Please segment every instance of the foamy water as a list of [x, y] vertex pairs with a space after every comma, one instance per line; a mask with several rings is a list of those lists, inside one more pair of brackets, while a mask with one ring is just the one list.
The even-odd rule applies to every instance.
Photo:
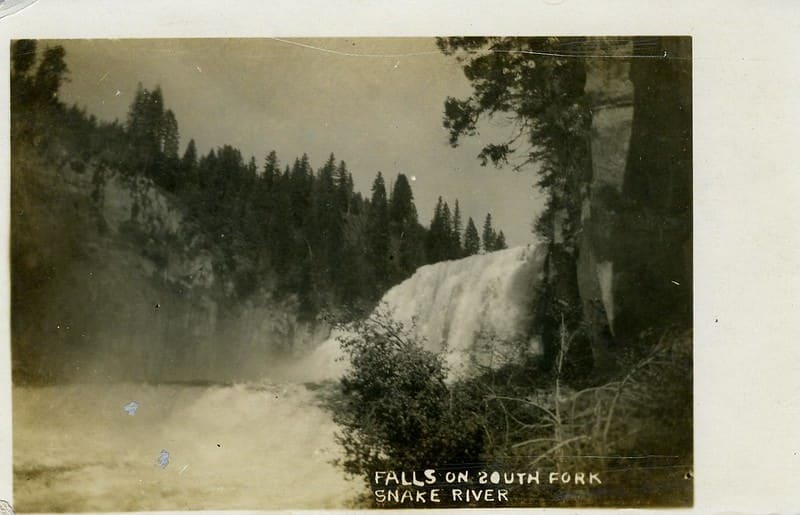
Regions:
[[[104, 384], [14, 388], [14, 436], [15, 506], [18, 512], [262, 509], [346, 508], [364, 487], [358, 480], [347, 480], [342, 471], [330, 463], [340, 453], [333, 437], [336, 428], [328, 413], [318, 406], [314, 394], [300, 384], [276, 384], [205, 387], [173, 385]], [[123, 407], [132, 401], [139, 403], [135, 416], [129, 416]], [[169, 464], [162, 469], [158, 461], [162, 449], [169, 453]]]
[[474, 357], [483, 360], [485, 352], [481, 348], [490, 338], [503, 345], [527, 338], [532, 314], [533, 291], [537, 275], [541, 270], [545, 254], [542, 249], [531, 246], [509, 249], [421, 267], [409, 279], [389, 290], [382, 300], [389, 309], [395, 319], [406, 324], [415, 324], [417, 336], [422, 338], [429, 349], [437, 352], [444, 350], [451, 369], [456, 373], [465, 372]]
[[[282, 364], [277, 375], [289, 382], [210, 387], [130, 384], [14, 387], [14, 448], [15, 500], [18, 511], [114, 511], [274, 509], [348, 508], [365, 487], [359, 480], [347, 480], [342, 471], [330, 464], [341, 452], [334, 440], [335, 424], [303, 382], [339, 378], [347, 367], [335, 334], [304, 359]], [[489, 354], [477, 348], [488, 334], [503, 346], [526, 337], [530, 322], [533, 285], [541, 269], [544, 253], [532, 247], [521, 247], [422, 267], [412, 277], [388, 291], [382, 301], [397, 320], [415, 327], [417, 337], [433, 351], [444, 351], [454, 376], [464, 372], [472, 358], [494, 359], [494, 350]], [[135, 416], [129, 416], [123, 408], [133, 400], [139, 404]], [[163, 468], [157, 463], [162, 450], [169, 452], [169, 464]]]
[[[411, 277], [390, 289], [382, 298], [380, 307], [411, 331], [416, 340], [433, 352], [444, 352], [452, 377], [468, 375], [475, 360], [485, 366], [497, 365], [509, 359], [514, 359], [515, 346], [525, 346], [533, 352], [541, 352], [538, 341], [528, 338], [533, 310], [535, 284], [541, 271], [546, 253], [544, 247], [525, 246], [419, 267]], [[315, 374], [308, 380], [340, 377], [346, 367], [338, 342], [334, 333], [329, 340], [320, 345], [307, 361], [307, 372]]]

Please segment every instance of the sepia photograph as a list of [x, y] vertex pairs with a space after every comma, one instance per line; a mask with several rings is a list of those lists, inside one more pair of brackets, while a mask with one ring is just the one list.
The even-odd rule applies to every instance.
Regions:
[[497, 37], [419, 38], [14, 39], [10, 42], [11, 230], [11, 344], [14, 508], [17, 512], [556, 507], [689, 507], [693, 505], [692, 38], [687, 36]]

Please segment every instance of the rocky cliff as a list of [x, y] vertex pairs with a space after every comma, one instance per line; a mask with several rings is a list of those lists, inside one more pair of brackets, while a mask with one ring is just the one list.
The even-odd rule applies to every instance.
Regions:
[[294, 298], [276, 299], [264, 288], [243, 302], [231, 294], [232, 287], [220, 279], [213, 268], [214, 243], [197, 238], [177, 201], [143, 178], [126, 178], [93, 162], [75, 161], [65, 154], [62, 159], [45, 158], [35, 145], [22, 145], [15, 154], [12, 187], [12, 232], [13, 364], [15, 381], [134, 379], [154, 381], [222, 381], [260, 377], [282, 359], [305, 350], [326, 338], [329, 328], [325, 323], [299, 320]]
[[585, 91], [592, 104], [591, 143], [591, 176], [583, 193], [577, 272], [578, 285], [585, 319], [591, 328], [595, 366], [610, 367], [614, 351], [637, 339], [644, 329], [675, 324], [685, 327], [691, 326], [692, 271], [692, 174], [691, 97], [691, 40], [687, 38], [608, 38], [596, 40], [595, 54], [608, 57], [588, 60]]

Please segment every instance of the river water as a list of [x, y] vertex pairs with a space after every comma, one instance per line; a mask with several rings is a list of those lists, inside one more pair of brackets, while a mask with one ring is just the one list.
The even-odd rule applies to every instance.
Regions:
[[[275, 368], [269, 381], [228, 386], [153, 385], [126, 383], [14, 388], [14, 454], [15, 500], [18, 511], [86, 511], [266, 509], [327, 509], [351, 507], [365, 488], [360, 479], [349, 480], [331, 462], [339, 456], [334, 423], [306, 382], [319, 382], [340, 377], [346, 367], [337, 339], [332, 336], [304, 358]], [[492, 342], [514, 342], [527, 338], [530, 321], [533, 285], [542, 268], [543, 248], [519, 247], [418, 268], [414, 275], [387, 292], [381, 303], [398, 320], [413, 330], [415, 338], [434, 351], [444, 351], [453, 376], [467, 372], [473, 359], [496, 363], [496, 356], [514, 356], [499, 344], [483, 351], [481, 340], [487, 337]], [[134, 401], [137, 407], [134, 416], [124, 409]]]
[[350, 480], [330, 462], [340, 455], [334, 436], [336, 428], [328, 412], [319, 406], [318, 396], [300, 383], [269, 383], [226, 386], [119, 384], [78, 384], [43, 387], [15, 387], [13, 420], [14, 442], [14, 502], [17, 512], [89, 511], [104, 512], [117, 511], [347, 508], [364, 488], [359, 479]]

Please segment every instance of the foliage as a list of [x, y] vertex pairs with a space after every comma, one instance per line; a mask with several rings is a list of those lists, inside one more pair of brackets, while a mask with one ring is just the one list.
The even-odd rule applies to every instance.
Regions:
[[472, 85], [474, 94], [465, 99], [448, 98], [445, 103], [444, 127], [449, 131], [451, 144], [455, 146], [462, 137], [476, 134], [480, 118], [511, 114], [515, 133], [508, 141], [487, 144], [479, 156], [483, 164], [490, 162], [498, 166], [509, 161], [515, 153], [523, 156], [513, 164], [515, 170], [531, 163], [538, 163], [540, 172], [539, 186], [548, 192], [549, 204], [541, 220], [552, 217], [556, 209], [569, 208], [571, 216], [578, 215], [576, 201], [580, 195], [580, 182], [588, 172], [588, 149], [587, 140], [591, 118], [588, 100], [584, 94], [585, 64], [580, 55], [558, 57], [551, 54], [564, 54], [564, 49], [581, 45], [584, 38], [444, 38], [437, 41], [444, 54], [456, 56], [463, 64], [465, 75]]
[[477, 229], [472, 218], [469, 216], [465, 231], [464, 240], [464, 251], [465, 255], [472, 255], [477, 254], [480, 250], [480, 238], [478, 234]]
[[[432, 262], [456, 259], [478, 253], [481, 249], [481, 241], [471, 217], [468, 220], [467, 226], [462, 235], [462, 223], [458, 199], [455, 200], [455, 207], [451, 214], [448, 202], [439, 197], [433, 215], [425, 244], [428, 257]], [[484, 225], [484, 241], [488, 238], [489, 244], [482, 247], [485, 252], [506, 249], [505, 236], [498, 242], [498, 237], [491, 225], [491, 214], [487, 214], [488, 231]]]
[[[545, 278], [547, 296], [540, 297], [539, 304], [551, 304], [561, 309], [563, 303], [580, 306], [577, 290], [570, 287], [575, 281], [579, 230], [581, 226], [581, 210], [588, 180], [591, 175], [589, 147], [589, 136], [591, 120], [590, 101], [584, 91], [586, 76], [584, 53], [585, 39], [572, 37], [532, 38], [501, 37], [483, 38], [455, 38], [437, 39], [440, 49], [462, 63], [465, 76], [472, 85], [472, 94], [465, 99], [446, 98], [443, 125], [449, 131], [451, 145], [456, 146], [462, 138], [476, 135], [480, 119], [498, 117], [511, 120], [513, 135], [505, 140], [486, 144], [478, 157], [483, 165], [491, 163], [498, 167], [509, 163], [516, 171], [534, 162], [538, 168], [537, 186], [545, 192], [546, 204], [534, 223], [534, 231], [550, 246], [550, 266]], [[482, 240], [484, 249], [490, 251], [505, 245], [491, 225], [488, 215], [483, 228]], [[546, 308], [537, 321], [538, 327], [556, 327], [559, 323]], [[544, 345], [552, 350], [547, 353], [552, 358], [558, 345], [554, 338], [544, 334]], [[578, 330], [579, 318], [570, 317], [567, 321], [570, 330]]]
[[[643, 337], [649, 342], [638, 347], [644, 351], [628, 353], [616, 375], [603, 383], [579, 387], [565, 378], [567, 357], [575, 335], [567, 332], [565, 323], [561, 323], [560, 347], [554, 368], [546, 375], [551, 383], [514, 390], [505, 385], [488, 384], [487, 402], [502, 414], [502, 425], [495, 430], [495, 442], [503, 452], [507, 466], [532, 469], [541, 468], [557, 471], [593, 470], [612, 482], [599, 504], [617, 505], [642, 502], [656, 477], [662, 482], [659, 497], [650, 496], [650, 503], [686, 504], [691, 498], [691, 486], [683, 477], [692, 469], [692, 410], [691, 335], [673, 330]], [[572, 491], [573, 502], [598, 503], [590, 491]], [[558, 493], [550, 493], [558, 500]]]
[[352, 365], [340, 382], [341, 396], [334, 411], [334, 420], [344, 429], [337, 436], [347, 455], [341, 464], [350, 474], [366, 474], [379, 469], [413, 470], [450, 464], [473, 464], [478, 462], [483, 448], [483, 434], [473, 410], [474, 398], [463, 391], [451, 389], [446, 383], [447, 369], [442, 356], [424, 349], [419, 341], [415, 341], [410, 330], [392, 319], [384, 309], [378, 309], [368, 319], [353, 323], [339, 339]]
[[553, 367], [547, 370], [543, 358], [521, 342], [518, 346], [482, 334], [482, 345], [509, 358], [482, 365], [475, 361], [475, 375], [449, 382], [443, 354], [427, 351], [413, 337], [413, 329], [395, 321], [384, 309], [379, 309], [368, 319], [348, 326], [340, 341], [351, 363], [331, 407], [341, 432], [337, 435], [346, 455], [340, 463], [347, 472], [369, 478], [374, 470], [416, 470], [454, 465], [461, 469], [534, 470], [562, 472], [595, 471], [609, 484], [599, 502], [588, 489], [570, 485], [568, 497], [560, 486], [527, 488], [511, 486], [516, 505], [603, 503], [614, 505], [640, 502], [655, 476], [663, 480], [661, 502], [685, 505], [692, 489], [682, 476], [691, 470], [692, 420], [691, 335], [673, 330], [643, 337], [650, 342], [635, 348], [647, 350], [627, 354], [617, 374], [604, 381], [588, 385], [569, 374], [568, 356], [580, 333], [570, 333], [563, 320], [559, 328], [559, 348]]
[[424, 243], [425, 228], [420, 225], [416, 208], [413, 199], [413, 193], [408, 180], [405, 174], [397, 174], [389, 201], [389, 232], [391, 236], [390, 251], [389, 279], [391, 284], [396, 284], [408, 277], [420, 266], [426, 263]]

